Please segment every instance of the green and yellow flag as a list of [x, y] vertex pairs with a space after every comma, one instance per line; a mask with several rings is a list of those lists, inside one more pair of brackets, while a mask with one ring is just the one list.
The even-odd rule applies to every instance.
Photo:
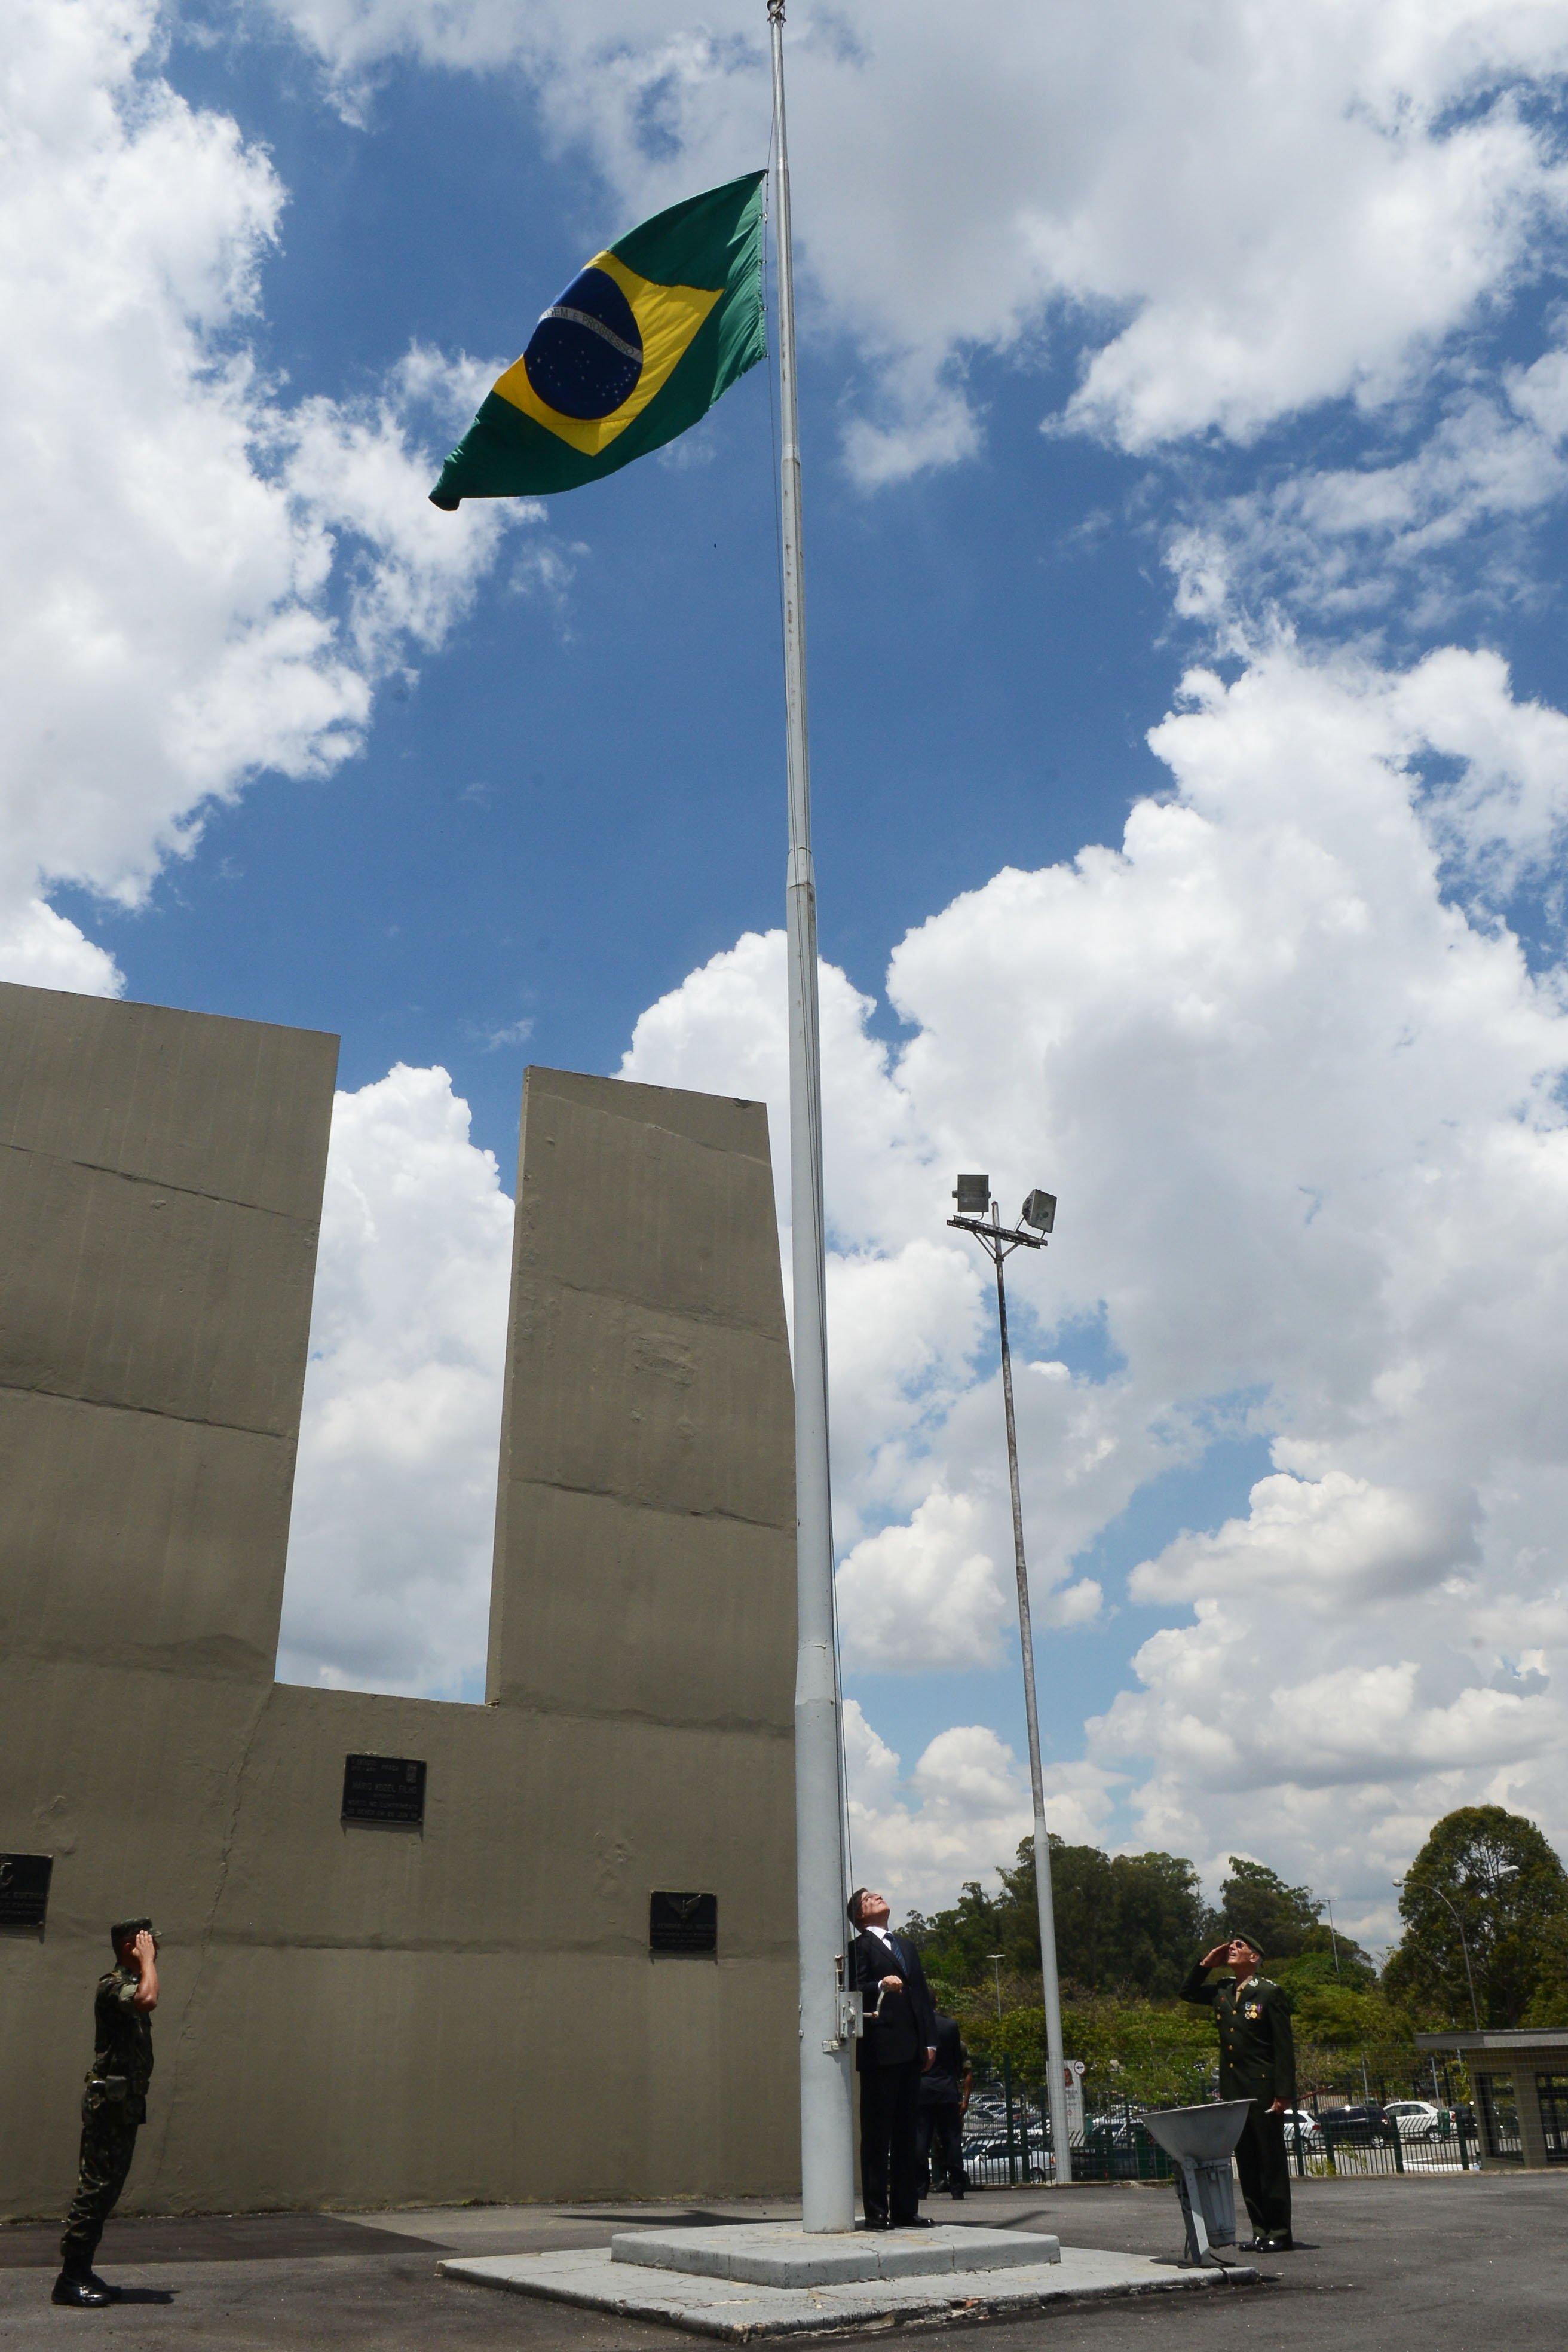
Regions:
[[431, 501], [450, 511], [465, 498], [549, 494], [596, 480], [677, 436], [697, 422], [740, 376], [767, 355], [761, 263], [763, 173], [759, 171], [677, 205], [637, 227], [591, 261], [542, 315], [521, 357], [500, 377], [459, 446], [448, 456]]

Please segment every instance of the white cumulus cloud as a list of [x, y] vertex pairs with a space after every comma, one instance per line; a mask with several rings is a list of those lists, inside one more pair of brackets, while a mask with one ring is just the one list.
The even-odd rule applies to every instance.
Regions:
[[443, 1070], [396, 1066], [384, 1080], [335, 1098], [285, 1595], [279, 1672], [286, 1679], [458, 1696], [481, 1695], [496, 1495], [512, 1212], [493, 1156], [470, 1143], [468, 1110]]
[[[989, 1165], [1005, 1202], [1043, 1178], [1063, 1197], [1051, 1252], [1013, 1272], [1026, 1516], [1041, 1615], [1068, 1623], [1120, 1599], [1075, 1569], [1076, 1556], [1163, 1467], [1195, 1460], [1216, 1431], [1268, 1439], [1275, 1460], [1243, 1516], [1174, 1540], [1133, 1576], [1128, 1597], [1173, 1617], [1131, 1659], [1129, 1688], [1089, 1733], [1091, 1761], [1131, 1773], [1142, 1835], [1209, 1861], [1250, 1836], [1336, 1890], [1400, 1847], [1419, 1809], [1504, 1791], [1564, 1832], [1558, 1774], [1567, 1733], [1557, 1681], [1568, 1572], [1561, 1538], [1568, 1306], [1568, 1032], [1555, 976], [1536, 979], [1494, 905], [1509, 876], [1548, 864], [1560, 839], [1568, 745], [1563, 714], [1516, 698], [1497, 657], [1447, 647], [1405, 671], [1310, 655], [1283, 638], [1257, 647], [1231, 683], [1199, 670], [1152, 738], [1173, 790], [1133, 808], [1120, 849], [1088, 848], [1069, 866], [1003, 873], [910, 931], [891, 958], [889, 992], [910, 1034], [895, 1052], [865, 1034], [861, 1001], [826, 973], [826, 1109], [835, 1394], [847, 1391], [834, 1472], [847, 1548], [840, 1598], [849, 1661], [918, 1672], [996, 1654], [1011, 1550], [996, 1381], [981, 1351], [990, 1316], [976, 1274], [942, 1232], [952, 1169]], [[627, 1069], [670, 1083], [725, 1084], [732, 1039], [783, 1120], [784, 984], [779, 942], [748, 941], [703, 970], [640, 1024]], [[1113, 1372], [1072, 1378], [1030, 1334], [1099, 1318]]]
[[[994, 1863], [1010, 1862], [1021, 1840], [1031, 1834], [1033, 1819], [1026, 1771], [992, 1728], [980, 1725], [953, 1726], [931, 1739], [905, 1780], [900, 1759], [870, 1726], [855, 1699], [845, 1706], [849, 1826], [854, 1878], [886, 1893], [897, 1919], [913, 1908], [933, 1909], [952, 1900], [966, 1877], [988, 1878]], [[1099, 1843], [1110, 1808], [1115, 1776], [1089, 1763], [1053, 1767], [1044, 1775], [1050, 1831], [1072, 1843]]]
[[0, 758], [0, 969], [9, 979], [105, 992], [121, 984], [111, 959], [47, 905], [49, 887], [71, 882], [125, 906], [142, 903], [162, 865], [193, 846], [205, 804], [232, 796], [258, 772], [321, 775], [359, 747], [380, 679], [444, 639], [512, 515], [481, 508], [443, 517], [427, 505], [431, 456], [421, 436], [472, 405], [474, 366], [416, 350], [379, 391], [351, 402], [295, 401], [259, 371], [246, 344], [286, 195], [270, 159], [222, 114], [188, 105], [154, 69], [159, 13], [153, 0], [14, 0], [0, 27], [0, 425], [9, 461], [0, 480], [0, 693], [8, 717]]
[[[1530, 278], [1562, 230], [1568, 178], [1541, 112], [1568, 62], [1568, 35], [1551, 0], [1385, 0], [1371, 10], [1307, 0], [1286, 13], [1236, 0], [1114, 0], [1080, 11], [998, 0], [980, 18], [922, 0], [861, 0], [854, 12], [793, 11], [788, 42], [795, 202], [816, 320], [850, 337], [870, 364], [875, 386], [847, 428], [851, 463], [869, 484], [970, 455], [982, 429], [963, 377], [967, 352], [1066, 345], [1081, 362], [1067, 422], [1137, 450], [1213, 429], [1243, 441], [1279, 417], [1331, 399], [1386, 404], [1486, 307]], [[471, 71], [520, 70], [532, 85], [553, 138], [588, 152], [628, 219], [763, 160], [769, 121], [762, 12], [731, 0], [688, 18], [636, 0], [272, 0], [353, 110], [373, 116], [375, 70], [395, 56]]]

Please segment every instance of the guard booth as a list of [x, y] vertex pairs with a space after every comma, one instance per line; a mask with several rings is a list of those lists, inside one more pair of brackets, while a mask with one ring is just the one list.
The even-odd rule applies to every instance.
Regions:
[[1424, 2051], [1461, 2055], [1470, 2075], [1476, 2110], [1480, 2163], [1483, 2169], [1542, 2169], [1568, 2162], [1568, 2029], [1527, 2029], [1416, 2035], [1417, 2045]]

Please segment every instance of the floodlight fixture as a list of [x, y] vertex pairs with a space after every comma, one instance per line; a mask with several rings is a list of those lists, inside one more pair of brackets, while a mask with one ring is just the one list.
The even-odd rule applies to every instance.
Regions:
[[954, 1195], [959, 1215], [983, 1217], [988, 1213], [991, 1201], [989, 1174], [967, 1174], [960, 1173]]
[[1057, 1204], [1057, 1197], [1041, 1190], [1034, 1190], [1026, 1199], [1021, 1213], [1022, 1222], [1039, 1232], [1048, 1234], [1053, 1231]]

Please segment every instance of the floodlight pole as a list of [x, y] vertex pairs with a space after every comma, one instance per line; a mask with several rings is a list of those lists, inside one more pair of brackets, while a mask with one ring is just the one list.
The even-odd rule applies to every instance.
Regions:
[[842, 1726], [834, 1610], [825, 1295], [825, 1254], [816, 924], [811, 841], [799, 445], [789, 186], [783, 61], [784, 0], [768, 0], [773, 96], [774, 209], [781, 415], [781, 541], [788, 789], [787, 945], [790, 1009], [791, 1183], [797, 1538], [797, 1664], [795, 1707], [803, 2228], [809, 2231], [849, 2231], [855, 2229], [850, 2017], [844, 1971], [847, 1940]]
[[[1448, 1896], [1431, 1880], [1417, 1883], [1442, 1900], [1453, 1916], [1459, 1935], [1475, 2031], [1479, 2033], [1481, 2030], [1473, 1975], [1462, 1918], [1457, 1907]], [[1402, 1893], [1405, 1891], [1406, 1880], [1394, 1882]]]
[[1024, 1539], [1015, 1412], [1003, 1261], [1016, 1246], [1045, 1247], [1043, 1237], [1001, 1228], [994, 1202], [989, 1222], [955, 1215], [948, 1224], [973, 1234], [992, 1259], [995, 1270], [1020, 1633], [1034, 1818], [1034, 1845], [1047, 2041], [1048, 2094], [1056, 2179], [1058, 2184], [1071, 2183], [1072, 2175], [1048, 1834], [1045, 1811], [1028, 1582]]

